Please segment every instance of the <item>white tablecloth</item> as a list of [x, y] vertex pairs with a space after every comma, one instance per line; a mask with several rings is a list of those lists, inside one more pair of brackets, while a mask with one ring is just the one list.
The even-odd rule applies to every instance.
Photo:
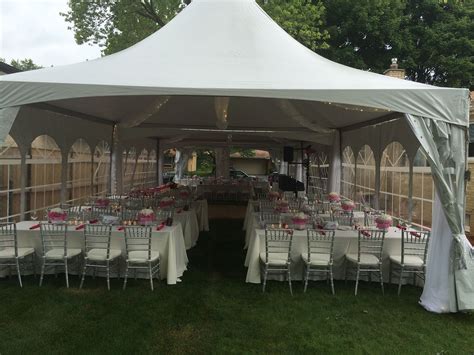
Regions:
[[204, 200], [200, 200], [194, 201], [193, 206], [195, 208], [198, 221], [199, 229], [199, 231], [209, 231], [209, 226], [208, 207], [208, 203], [206, 199], [202, 199]]
[[[158, 231], [154, 227], [152, 237], [152, 249], [160, 252], [160, 277], [167, 280], [167, 284], [176, 284], [178, 278], [182, 276], [187, 267], [188, 259], [186, 251], [182, 228], [180, 222]], [[42, 247], [40, 233], [39, 229], [30, 230], [29, 228], [38, 223], [31, 221], [25, 221], [17, 224], [18, 243], [19, 247], [30, 247], [36, 250], [38, 263], [40, 262], [42, 251]], [[84, 249], [84, 238], [82, 230], [76, 231], [73, 225], [68, 232], [68, 247]], [[125, 250], [124, 231], [120, 231], [114, 226], [112, 230], [111, 243], [111, 249], [122, 249], [122, 256], [125, 256]], [[72, 273], [76, 270], [71, 270]]]
[[[358, 245], [358, 233], [354, 230], [337, 230], [335, 235], [333, 272], [335, 279], [344, 279], [344, 262], [346, 253], [357, 253]], [[245, 266], [248, 267], [246, 282], [253, 283], [261, 283], [259, 254], [265, 250], [265, 231], [261, 229], [253, 229], [251, 233], [245, 262]], [[307, 231], [294, 231], [291, 259], [292, 259], [291, 271], [292, 279], [301, 281], [304, 265], [301, 259], [301, 254], [307, 251]], [[383, 265], [384, 281], [388, 282], [389, 260], [389, 255], [400, 255], [401, 251], [401, 233], [396, 227], [390, 227], [385, 238], [383, 252]]]
[[187, 250], [195, 246], [199, 237], [199, 228], [197, 215], [195, 210], [196, 209], [192, 208], [187, 211], [175, 212], [174, 217], [175, 221], [181, 223], [182, 228], [184, 237], [185, 245]]

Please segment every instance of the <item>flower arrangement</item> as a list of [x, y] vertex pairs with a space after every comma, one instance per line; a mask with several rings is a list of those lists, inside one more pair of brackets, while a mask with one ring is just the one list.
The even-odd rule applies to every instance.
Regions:
[[54, 208], [48, 211], [48, 217], [49, 221], [54, 223], [63, 222], [67, 219], [67, 212], [64, 210], [60, 208]]
[[99, 198], [95, 201], [95, 205], [98, 207], [104, 207], [104, 208], [109, 206], [110, 202], [110, 200], [106, 198]]
[[340, 195], [338, 193], [334, 192], [330, 192], [328, 195], [328, 198], [330, 202], [339, 202], [340, 200]]
[[288, 201], [284, 200], [277, 200], [275, 203], [275, 210], [278, 212], [288, 212], [289, 208], [289, 206]]
[[166, 208], [170, 207], [174, 205], [175, 201], [173, 198], [169, 197], [165, 197], [160, 200], [159, 205], [160, 208]]
[[343, 202], [342, 200], [341, 206], [344, 211], [352, 211], [355, 207], [355, 203], [351, 200], [344, 200]]
[[392, 225], [393, 221], [391, 216], [386, 214], [382, 214], [375, 219], [376, 225], [377, 228], [382, 229], [387, 229]]
[[155, 219], [154, 211], [151, 209], [141, 209], [137, 215], [138, 221], [141, 225], [145, 225], [153, 223], [153, 222]]
[[270, 191], [269, 193], [268, 191], [267, 197], [268, 199], [274, 201], [272, 200], [276, 200], [280, 197], [280, 193], [276, 191]]
[[296, 229], [301, 230], [305, 229], [308, 218], [303, 212], [299, 212], [301, 213], [296, 214], [292, 217], [292, 221], [295, 226]]

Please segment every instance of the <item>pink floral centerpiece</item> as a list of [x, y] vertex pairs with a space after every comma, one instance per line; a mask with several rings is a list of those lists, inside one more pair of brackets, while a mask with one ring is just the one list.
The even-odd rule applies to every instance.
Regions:
[[335, 203], [340, 201], [340, 195], [338, 193], [334, 192], [330, 192], [328, 195], [328, 198], [330, 202]]
[[67, 212], [64, 210], [60, 208], [54, 208], [48, 211], [48, 220], [53, 223], [55, 223], [64, 222], [67, 218]]
[[295, 226], [295, 229], [302, 230], [306, 228], [307, 220], [308, 222], [308, 217], [302, 212], [300, 212], [292, 217], [292, 221]]
[[95, 205], [98, 207], [104, 207], [104, 208], [109, 206], [110, 202], [110, 200], [106, 198], [99, 198], [95, 201]]
[[155, 219], [154, 211], [151, 209], [143, 209], [141, 210], [140, 210], [137, 216], [137, 217], [139, 224], [144, 225], [148, 225], [153, 223]]
[[175, 201], [173, 198], [169, 197], [165, 197], [160, 200], [159, 205], [160, 208], [168, 208], [174, 205]]
[[280, 193], [276, 191], [270, 191], [269, 193], [268, 191], [267, 198], [272, 201], [276, 200], [280, 197]]
[[275, 203], [275, 211], [284, 213], [289, 211], [289, 206], [288, 201], [284, 200], [277, 200]]
[[355, 203], [351, 200], [344, 200], [343, 202], [342, 200], [341, 206], [344, 211], [352, 211], [355, 207]]
[[392, 225], [393, 221], [391, 216], [386, 214], [382, 214], [375, 219], [377, 229], [387, 229]]

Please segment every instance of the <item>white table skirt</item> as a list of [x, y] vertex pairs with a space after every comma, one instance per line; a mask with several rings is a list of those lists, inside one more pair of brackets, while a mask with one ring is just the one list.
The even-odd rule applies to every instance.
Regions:
[[[176, 284], [178, 279], [182, 276], [187, 267], [188, 259], [186, 251], [182, 228], [180, 222], [158, 231], [154, 227], [152, 237], [152, 249], [160, 252], [160, 279], [167, 279], [167, 284]], [[37, 261], [41, 263], [42, 247], [40, 233], [39, 229], [30, 230], [29, 228], [38, 223], [33, 221], [25, 221], [17, 224], [18, 246], [35, 248], [37, 256]], [[68, 232], [68, 247], [84, 249], [84, 241], [83, 230], [76, 231], [75, 226], [71, 226]], [[126, 255], [125, 248], [124, 231], [119, 231], [115, 225], [112, 230], [111, 241], [111, 249], [122, 249], [122, 258]], [[71, 270], [72, 274], [76, 270]], [[113, 277], [118, 276], [112, 274]]]
[[184, 237], [185, 245], [187, 250], [195, 246], [199, 237], [199, 229], [198, 220], [195, 209], [192, 208], [188, 211], [183, 211], [175, 213], [174, 217], [177, 222], [181, 223], [182, 228]]
[[204, 199], [200, 200], [194, 201], [193, 206], [195, 208], [199, 227], [199, 231], [209, 231], [209, 226], [208, 207], [208, 203], [206, 199]]
[[[358, 245], [358, 232], [354, 230], [337, 230], [335, 235], [334, 250], [334, 259], [333, 269], [334, 279], [344, 279], [345, 273], [345, 253], [357, 253]], [[265, 231], [262, 229], [257, 229], [253, 228], [251, 234], [245, 262], [245, 266], [248, 267], [246, 282], [251, 283], [261, 283], [260, 266], [260, 253], [265, 251]], [[300, 231], [294, 231], [293, 241], [291, 257], [292, 261], [291, 270], [292, 280], [302, 280], [304, 264], [301, 258], [301, 253], [307, 253], [307, 234], [306, 230]], [[383, 267], [384, 281], [387, 282], [389, 275], [389, 255], [400, 255], [401, 251], [401, 233], [396, 227], [390, 227], [385, 238], [383, 252]]]

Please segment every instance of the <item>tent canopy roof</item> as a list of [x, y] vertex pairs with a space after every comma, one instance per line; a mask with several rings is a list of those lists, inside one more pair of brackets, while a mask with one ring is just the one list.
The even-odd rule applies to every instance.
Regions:
[[[47, 103], [86, 118], [91, 117], [107, 122], [121, 122], [132, 120], [147, 111], [147, 120], [140, 126], [148, 129], [148, 136], [157, 136], [159, 127], [176, 128], [215, 128], [214, 97], [231, 96], [228, 111], [229, 129], [284, 129], [296, 132], [328, 133], [327, 129], [343, 128], [380, 118], [384, 119], [394, 112], [414, 114], [466, 126], [468, 122], [468, 91], [463, 89], [441, 88], [398, 79], [355, 69], [329, 61], [306, 48], [287, 34], [252, 0], [195, 0], [168, 24], [152, 35], [126, 50], [98, 59], [81, 63], [7, 75], [0, 77], [0, 108], [40, 103]], [[171, 96], [159, 109], [155, 109], [160, 96]]]

